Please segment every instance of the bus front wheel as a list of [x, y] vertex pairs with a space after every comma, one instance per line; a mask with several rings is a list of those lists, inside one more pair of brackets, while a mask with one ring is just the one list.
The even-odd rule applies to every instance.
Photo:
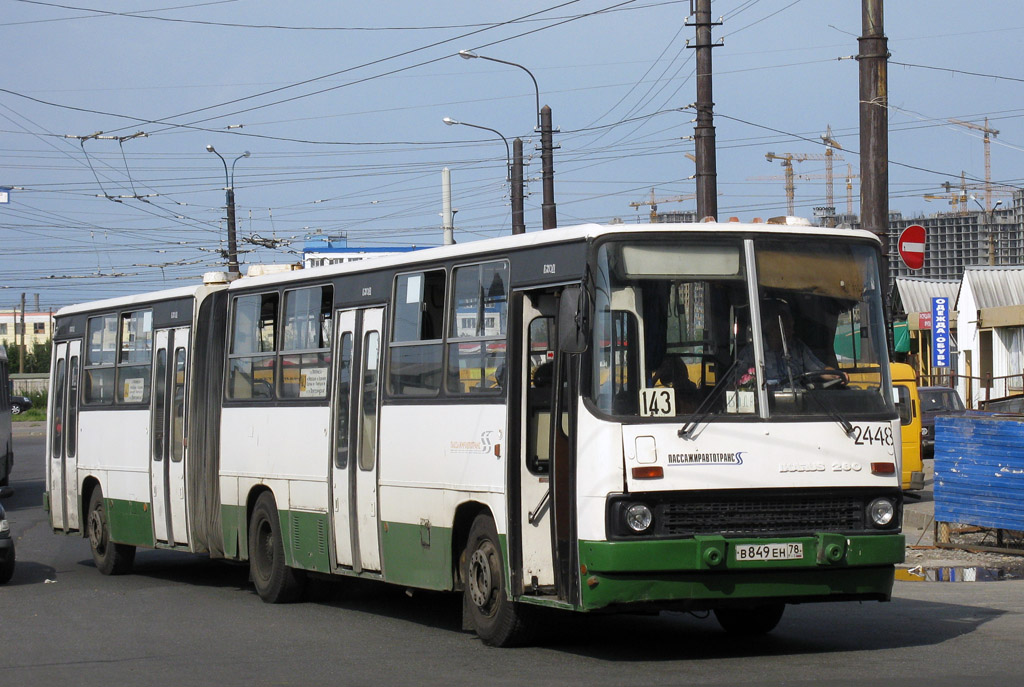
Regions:
[[95, 565], [100, 572], [105, 575], [121, 575], [129, 572], [133, 565], [136, 550], [134, 546], [115, 543], [110, 540], [110, 531], [101, 488], [97, 486], [91, 493], [87, 518], [87, 533]]
[[464, 613], [469, 625], [485, 644], [499, 647], [519, 644], [527, 637], [527, 631], [523, 609], [507, 597], [504, 576], [504, 563], [494, 521], [487, 515], [478, 515], [472, 524], [462, 563]]
[[300, 572], [286, 566], [278, 512], [273, 496], [270, 492], [265, 492], [257, 499], [249, 524], [249, 553], [250, 575], [258, 594], [263, 601], [269, 603], [286, 603], [298, 600], [301, 596], [303, 588], [303, 578]]
[[786, 604], [778, 603], [748, 608], [719, 608], [714, 610], [715, 617], [723, 629], [732, 634], [747, 636], [754, 636], [766, 634], [774, 629], [780, 621]]

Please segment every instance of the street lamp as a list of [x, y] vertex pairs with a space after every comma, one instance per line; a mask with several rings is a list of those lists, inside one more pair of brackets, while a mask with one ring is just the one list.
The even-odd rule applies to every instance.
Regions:
[[461, 125], [492, 132], [502, 139], [506, 147], [507, 179], [510, 183], [511, 187], [512, 215], [512, 234], [526, 233], [523, 218], [523, 207], [522, 142], [518, 137], [514, 140], [516, 162], [514, 167], [509, 148], [509, 143], [506, 137], [495, 129], [488, 127], [460, 121], [445, 116], [442, 121], [449, 126]]
[[530, 77], [535, 87], [536, 96], [537, 128], [540, 132], [541, 138], [543, 198], [542, 203], [542, 229], [551, 229], [557, 227], [556, 208], [554, 197], [553, 151], [551, 109], [548, 105], [540, 106], [539, 86], [532, 72], [524, 66], [516, 63], [482, 55], [468, 50], [460, 50], [458, 55], [465, 59], [482, 59], [519, 68], [526, 72]]
[[986, 211], [985, 207], [978, 200], [976, 196], [972, 194], [969, 198], [976, 203], [980, 209], [985, 220], [988, 231], [988, 263], [991, 267], [996, 264], [995, 229], [992, 214], [1002, 203], [1002, 200], [998, 200], [993, 206], [991, 211]]
[[225, 169], [228, 242], [228, 272], [236, 275], [240, 274], [237, 258], [237, 253], [235, 211], [235, 205], [233, 183], [234, 167], [239, 159], [249, 157], [251, 152], [245, 151], [234, 159], [229, 172], [225, 158], [211, 145], [207, 145], [206, 150], [215, 154], [221, 159]]
[[538, 84], [532, 72], [522, 65], [507, 61], [478, 54], [472, 51], [466, 50], [459, 50], [459, 56], [465, 59], [482, 59], [520, 68], [529, 75], [535, 87], [536, 97], [537, 130], [541, 129], [541, 121], [540, 114], [541, 110]]

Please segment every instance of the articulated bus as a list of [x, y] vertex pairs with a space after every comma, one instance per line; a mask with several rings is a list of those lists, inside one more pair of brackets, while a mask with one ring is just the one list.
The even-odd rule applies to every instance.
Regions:
[[[900, 424], [893, 400], [879, 272], [880, 244], [870, 232], [786, 226], [702, 223], [693, 225], [579, 226], [429, 249], [367, 261], [250, 277], [68, 307], [57, 313], [50, 395], [46, 505], [55, 531], [88, 537], [98, 570], [110, 575], [130, 571], [137, 547], [181, 550], [248, 564], [257, 594], [266, 602], [296, 601], [310, 575], [359, 576], [413, 588], [461, 592], [464, 624], [492, 646], [523, 642], [541, 607], [587, 612], [712, 611], [726, 631], [761, 634], [775, 628], [787, 603], [890, 599], [895, 565], [903, 560]], [[779, 333], [787, 366], [797, 356], [817, 358], [824, 369], [780, 372], [765, 345]], [[792, 331], [760, 315], [782, 303], [792, 316]]]

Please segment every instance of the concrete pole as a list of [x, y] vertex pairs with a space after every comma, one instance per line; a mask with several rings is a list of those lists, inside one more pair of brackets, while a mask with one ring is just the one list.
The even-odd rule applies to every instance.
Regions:
[[234, 190], [230, 185], [226, 191], [227, 219], [227, 234], [228, 269], [229, 273], [236, 275], [240, 274], [237, 255], [236, 226], [236, 216]]
[[551, 108], [545, 104], [540, 111], [542, 160], [543, 199], [542, 204], [542, 228], [546, 230], [557, 227], [556, 208], [554, 197], [553, 147], [552, 134], [552, 121]]
[[21, 296], [20, 307], [21, 311], [20, 315], [21, 323], [21, 334], [19, 352], [19, 373], [24, 373], [25, 360], [26, 354], [26, 324], [25, 320], [26, 298], [25, 292]]
[[512, 235], [522, 234], [526, 231], [524, 219], [524, 175], [523, 142], [518, 136], [513, 142], [513, 158], [511, 174], [512, 227]]
[[442, 168], [442, 201], [443, 205], [442, 212], [443, 245], [451, 245], [455, 244], [453, 223], [454, 215], [451, 202], [451, 180], [449, 167]]

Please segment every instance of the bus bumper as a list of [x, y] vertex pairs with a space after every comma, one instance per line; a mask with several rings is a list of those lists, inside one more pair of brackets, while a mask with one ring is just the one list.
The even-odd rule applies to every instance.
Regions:
[[[718, 536], [702, 536], [684, 540], [606, 542], [580, 541], [581, 603], [583, 610], [595, 610], [612, 606], [627, 606], [694, 609], [712, 608], [726, 603], [771, 600], [791, 603], [834, 600], [888, 600], [891, 595], [895, 564], [904, 561], [905, 539], [902, 534], [857, 536], [822, 533], [815, 536], [771, 539], [728, 539]], [[802, 544], [803, 557], [793, 560], [737, 560], [737, 550], [745, 544], [774, 544]]]

